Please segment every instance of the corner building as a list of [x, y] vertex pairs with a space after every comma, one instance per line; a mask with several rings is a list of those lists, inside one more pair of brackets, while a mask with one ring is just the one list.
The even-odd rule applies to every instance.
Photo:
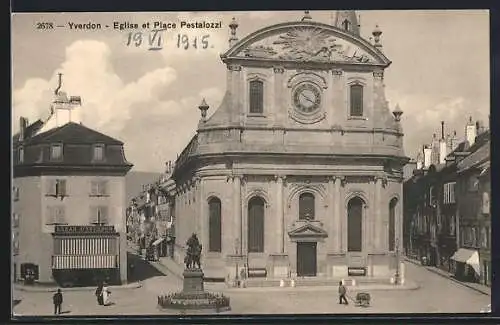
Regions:
[[403, 167], [408, 161], [403, 152], [403, 133], [399, 122], [402, 113], [398, 106], [392, 113], [385, 98], [383, 80], [384, 70], [392, 63], [383, 55], [378, 27], [373, 33], [375, 40], [374, 45], [360, 37], [355, 11], [339, 11], [334, 26], [313, 21], [308, 14], [300, 21], [276, 24], [257, 31], [240, 40], [236, 36], [237, 22], [231, 22], [230, 49], [220, 57], [227, 67], [227, 89], [220, 107], [207, 119], [208, 105], [204, 102], [200, 105], [201, 115], [197, 133], [179, 156], [172, 176], [176, 183], [175, 203], [177, 247], [174, 258], [181, 264], [185, 253], [185, 241], [195, 231], [203, 244], [202, 264], [207, 277], [232, 278], [247, 264], [249, 277], [259, 273], [269, 278], [313, 276], [340, 278], [356, 275], [385, 278], [393, 276], [396, 268], [395, 252], [402, 247], [402, 195]]
[[33, 274], [35, 283], [57, 283], [63, 286], [94, 284], [96, 280], [104, 280], [112, 284], [127, 283], [127, 256], [125, 206], [125, 176], [132, 166], [125, 158], [124, 143], [83, 125], [79, 121], [80, 99], [75, 96], [69, 97], [60, 90], [61, 80], [48, 117], [29, 124], [25, 118], [20, 118], [20, 131], [13, 138], [13, 201], [12, 205], [13, 221], [12, 225], [13, 247], [13, 281], [26, 279], [28, 274]]

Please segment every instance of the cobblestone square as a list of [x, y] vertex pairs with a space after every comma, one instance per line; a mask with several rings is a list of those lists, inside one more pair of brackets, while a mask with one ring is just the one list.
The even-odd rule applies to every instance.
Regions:
[[[407, 276], [419, 284], [420, 288], [415, 290], [391, 290], [370, 292], [372, 299], [372, 305], [366, 308], [358, 307], [351, 301], [356, 292], [349, 291], [350, 305], [338, 305], [336, 287], [261, 288], [233, 289], [221, 284], [206, 284], [206, 290], [222, 292], [231, 298], [231, 310], [228, 314], [301, 314], [350, 313], [473, 313], [478, 312], [490, 303], [491, 297], [454, 282], [417, 265], [407, 263]], [[142, 287], [134, 289], [117, 289], [112, 292], [112, 306], [98, 306], [93, 291], [70, 291], [64, 292], [63, 316], [90, 315], [168, 315], [173, 313], [161, 311], [157, 307], [157, 295], [164, 293], [180, 290], [182, 286], [181, 280], [168, 272], [165, 276], [155, 276], [144, 281]], [[14, 309], [14, 315], [51, 315], [53, 309], [50, 292], [24, 292], [15, 292], [22, 300]]]

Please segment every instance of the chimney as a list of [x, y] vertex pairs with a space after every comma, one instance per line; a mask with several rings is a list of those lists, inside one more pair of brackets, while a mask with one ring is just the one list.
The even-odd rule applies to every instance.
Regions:
[[25, 133], [27, 125], [27, 121], [24, 117], [20, 117], [20, 124], [19, 137], [19, 141], [21, 142], [25, 140]]
[[424, 168], [429, 168], [431, 164], [432, 153], [432, 149], [430, 146], [426, 145], [425, 144], [423, 149], [424, 157]]
[[475, 139], [477, 134], [477, 128], [475, 124], [473, 123], [472, 118], [473, 117], [469, 117], [469, 121], [466, 126], [466, 131], [465, 133], [466, 139], [469, 143], [470, 147], [471, 146], [475, 143]]
[[445, 163], [445, 159], [447, 155], [447, 145], [446, 140], [444, 134], [445, 134], [444, 125], [444, 121], [441, 121], [441, 138], [439, 142], [439, 164], [443, 164]]
[[422, 153], [420, 153], [417, 155], [416, 164], [416, 169], [418, 169], [419, 170], [423, 168]]

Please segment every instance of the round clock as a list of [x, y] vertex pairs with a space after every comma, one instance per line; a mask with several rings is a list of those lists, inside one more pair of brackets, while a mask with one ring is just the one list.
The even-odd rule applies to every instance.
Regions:
[[295, 90], [293, 94], [293, 98], [295, 107], [301, 112], [307, 114], [315, 112], [319, 108], [321, 101], [321, 94], [317, 87], [311, 84], [307, 83], [298, 86]]

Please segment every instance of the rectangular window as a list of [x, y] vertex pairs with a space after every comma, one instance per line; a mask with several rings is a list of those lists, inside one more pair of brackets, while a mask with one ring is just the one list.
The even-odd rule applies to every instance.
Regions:
[[14, 201], [19, 201], [19, 188], [14, 186], [13, 189], [13, 194], [12, 192], [13, 200]]
[[14, 256], [18, 255], [19, 253], [19, 235], [18, 231], [13, 231], [12, 234], [12, 252]]
[[264, 85], [262, 81], [258, 80], [254, 80], [249, 83], [249, 94], [250, 108], [249, 112], [252, 114], [262, 114], [263, 112], [264, 87]]
[[477, 177], [473, 176], [472, 175], [469, 179], [469, 181], [468, 188], [470, 192], [474, 192], [478, 190], [479, 181], [478, 181]]
[[355, 84], [357, 85], [351, 85], [350, 88], [350, 116], [355, 117], [359, 117], [363, 116], [363, 86], [361, 85]]
[[93, 146], [93, 160], [96, 161], [103, 161], [104, 159], [104, 145], [99, 144]]
[[62, 160], [63, 150], [62, 144], [54, 144], [52, 145], [51, 146], [50, 159], [53, 160]]
[[12, 227], [16, 228], [19, 227], [19, 223], [20, 215], [17, 213], [13, 213], [12, 216]]
[[90, 216], [90, 222], [91, 224], [100, 225], [104, 225], [108, 223], [108, 207], [106, 206], [94, 206], [96, 207], [91, 207]]
[[46, 195], [49, 196], [59, 197], [63, 197], [67, 196], [66, 185], [66, 180], [62, 179], [52, 179], [48, 180], [47, 185]]
[[47, 213], [46, 224], [49, 225], [63, 225], [67, 224], [66, 219], [65, 211], [65, 207], [63, 206], [48, 206], [47, 209]]
[[90, 196], [108, 196], [108, 182], [105, 180], [93, 180], [95, 181], [91, 181], [91, 192]]

